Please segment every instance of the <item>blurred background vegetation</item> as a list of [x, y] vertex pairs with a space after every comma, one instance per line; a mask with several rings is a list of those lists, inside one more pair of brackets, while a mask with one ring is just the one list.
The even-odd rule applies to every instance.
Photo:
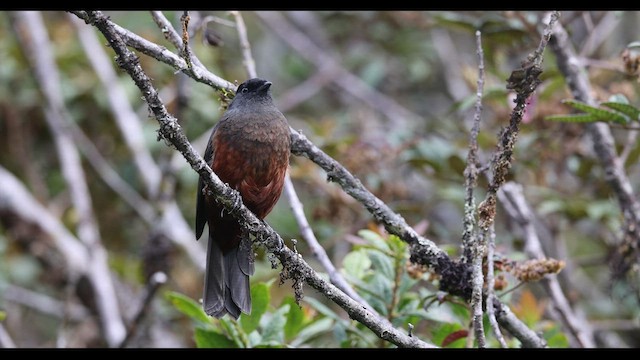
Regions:
[[[406, 218], [407, 222], [453, 255], [459, 256], [462, 230], [465, 164], [477, 82], [476, 30], [481, 30], [485, 59], [485, 97], [479, 142], [481, 162], [489, 162], [500, 128], [507, 123], [513, 99], [504, 82], [538, 44], [542, 12], [482, 11], [353, 11], [277, 12], [261, 15], [246, 10], [243, 14], [259, 76], [270, 80], [275, 101], [293, 126], [358, 177], [369, 190]], [[254, 305], [253, 317], [242, 316], [239, 326], [230, 320], [212, 321], [198, 313], [203, 281], [201, 269], [174, 243], [161, 236], [108, 187], [83, 156], [91, 199], [123, 314], [128, 319], [139, 306], [149, 273], [160, 268], [168, 275], [130, 347], [263, 346], [361, 347], [388, 346], [308, 287], [300, 309], [293, 303], [290, 282], [278, 286], [278, 272], [260, 250], [253, 283], [256, 297], [267, 300], [264, 305]], [[567, 268], [558, 275], [573, 308], [588, 319], [595, 332], [597, 346], [640, 346], [640, 312], [633, 288], [623, 281], [612, 284], [607, 259], [622, 222], [620, 212], [582, 125], [544, 121], [544, 116], [571, 112], [560, 100], [571, 98], [550, 51], [546, 51], [541, 84], [531, 101], [516, 147], [510, 180], [520, 183], [537, 217], [547, 255], [567, 262]], [[316, 237], [348, 279], [377, 310], [403, 328], [411, 321], [420, 337], [437, 345], [464, 346], [469, 317], [467, 306], [454, 299], [443, 301], [427, 275], [415, 280], [404, 266], [408, 252], [399, 241], [387, 238], [363, 207], [326, 179], [326, 174], [308, 159], [291, 156], [291, 175]], [[44, 234], [9, 213], [0, 213], [0, 322], [18, 347], [105, 346], [98, 324], [92, 316], [69, 316], [64, 305], [86, 315], [85, 304], [68, 291], [65, 267]], [[20, 179], [35, 197], [73, 231], [77, 219], [46, 122], [42, 93], [16, 36], [15, 20], [6, 11], [0, 14], [0, 165]], [[147, 191], [115, 124], [106, 91], [88, 59], [67, 12], [42, 12], [60, 75], [61, 91], [70, 116], [120, 176], [143, 197]], [[640, 13], [631, 11], [601, 12], [565, 11], [561, 18], [591, 80], [597, 100], [603, 101], [615, 94], [624, 94], [631, 104], [638, 105], [638, 75], [625, 71], [621, 53], [640, 33]], [[222, 111], [218, 94], [208, 86], [192, 81], [165, 64], [141, 54], [141, 64], [199, 152]], [[247, 79], [233, 17], [226, 11], [192, 12], [192, 48], [209, 71], [238, 84]], [[150, 115], [133, 81], [112, 62], [124, 89], [144, 129], [145, 143], [163, 172], [165, 182], [189, 225], [194, 223], [197, 175], [175, 150], [156, 140], [158, 123]], [[569, 346], [562, 329], [549, 317], [549, 301], [535, 282], [507, 294], [505, 300], [530, 327], [544, 333], [551, 346]], [[116, 24], [174, 51], [147, 11], [106, 12]], [[522, 233], [499, 206], [496, 226], [498, 254], [516, 260], [524, 260]], [[284, 195], [267, 220], [286, 240], [301, 237]], [[640, 144], [631, 142], [625, 168], [636, 191], [640, 191]], [[624, 148], [633, 130], [612, 127], [620, 151]], [[303, 241], [296, 248], [317, 271], [323, 272]], [[179, 30], [180, 11], [164, 13]], [[34, 299], [60, 305], [47, 313]], [[481, 176], [476, 199], [483, 197], [486, 181]], [[507, 290], [518, 283], [506, 274]], [[102, 45], [107, 42], [92, 28]]]

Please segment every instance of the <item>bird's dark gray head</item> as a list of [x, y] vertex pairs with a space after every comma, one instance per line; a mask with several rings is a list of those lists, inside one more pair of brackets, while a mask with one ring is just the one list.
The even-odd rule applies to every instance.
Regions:
[[272, 103], [272, 101], [270, 90], [272, 83], [266, 80], [258, 78], [253, 78], [244, 82], [237, 88], [236, 95], [229, 107], [229, 109], [243, 105]]

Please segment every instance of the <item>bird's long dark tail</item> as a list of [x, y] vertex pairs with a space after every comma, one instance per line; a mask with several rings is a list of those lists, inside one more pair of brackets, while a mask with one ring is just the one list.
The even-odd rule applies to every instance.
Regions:
[[254, 271], [254, 266], [251, 254], [251, 246], [248, 239], [243, 239], [239, 245], [224, 253], [218, 244], [210, 233], [207, 248], [207, 270], [205, 274], [205, 281], [203, 301], [204, 310], [209, 315], [219, 318], [228, 313], [237, 320], [241, 312], [249, 314], [251, 310], [251, 301], [249, 281], [249, 277]]

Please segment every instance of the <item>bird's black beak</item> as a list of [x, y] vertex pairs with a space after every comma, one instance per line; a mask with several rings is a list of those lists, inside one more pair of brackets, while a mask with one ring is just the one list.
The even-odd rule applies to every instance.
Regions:
[[265, 92], [269, 90], [272, 84], [273, 83], [268, 81], [264, 83], [260, 88], [260, 90]]

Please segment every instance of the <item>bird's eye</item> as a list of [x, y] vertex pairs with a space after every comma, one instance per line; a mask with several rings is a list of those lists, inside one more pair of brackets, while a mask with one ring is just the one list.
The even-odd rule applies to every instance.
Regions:
[[244, 88], [240, 91], [243, 93], [247, 93], [248, 92], [248, 88], [244, 87], [246, 88]]

